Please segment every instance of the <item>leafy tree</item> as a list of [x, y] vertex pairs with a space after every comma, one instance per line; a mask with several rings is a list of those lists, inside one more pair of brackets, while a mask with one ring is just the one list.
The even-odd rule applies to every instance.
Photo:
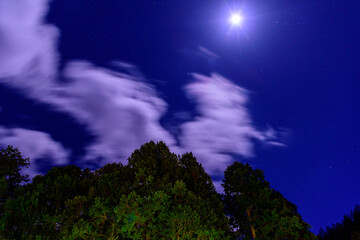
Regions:
[[231, 235], [224, 212], [220, 196], [215, 190], [210, 178], [192, 154], [186, 154], [181, 156], [171, 153], [165, 144], [151, 142], [142, 146], [132, 154], [127, 165], [119, 163], [109, 164], [94, 172], [71, 166], [53, 168], [45, 176], [36, 176], [31, 183], [24, 186], [13, 198], [6, 201], [4, 217], [0, 219], [1, 232], [5, 239], [226, 239]]
[[225, 194], [224, 199], [226, 210], [230, 218], [230, 223], [238, 238], [243, 239], [317, 239], [309, 230], [310, 226], [302, 220], [300, 215], [297, 212], [296, 206], [288, 201], [278, 192], [271, 189], [269, 184], [265, 179], [263, 172], [257, 169], [253, 170], [249, 165], [236, 162], [226, 169], [223, 184]]
[[[17, 150], [10, 148], [1, 155], [5, 160], [3, 166], [0, 184], [2, 195], [0, 226], [0, 238], [5, 239], [118, 239], [235, 239], [236, 235], [239, 239], [314, 239], [314, 235], [308, 231], [309, 225], [303, 222], [294, 205], [288, 201], [278, 192], [271, 189], [262, 172], [240, 163], [235, 163], [226, 169], [224, 182], [225, 194], [223, 198], [226, 207], [225, 209], [220, 195], [216, 192], [210, 177], [190, 152], [181, 156], [170, 152], [168, 147], [163, 143], [150, 142], [143, 145], [130, 156], [127, 165], [119, 163], [108, 164], [94, 172], [74, 166], [52, 168], [47, 174], [33, 178], [33, 182], [22, 186], [20, 182], [28, 178], [20, 174], [20, 169], [29, 165]], [[230, 221], [226, 218], [225, 213], [230, 216]], [[230, 226], [235, 229], [235, 234], [231, 230]]]
[[[5, 218], [7, 210], [6, 207], [8, 201], [15, 198], [16, 193], [20, 188], [22, 183], [29, 182], [28, 175], [21, 173], [21, 169], [25, 167], [26, 169], [29, 165], [29, 158], [23, 158], [19, 150], [9, 145], [6, 149], [2, 149], [0, 152], [0, 220]], [[2, 232], [4, 232], [7, 226], [3, 221], [0, 221], [0, 238], [2, 238]]]
[[[197, 201], [199, 197], [187, 190], [185, 185], [182, 181], [178, 181], [173, 185], [168, 187], [166, 192], [162, 191], [158, 191], [146, 197], [142, 197], [132, 191], [129, 195], [124, 195], [119, 200], [116, 206], [112, 206], [106, 199], [100, 198], [96, 198], [94, 203], [89, 209], [89, 213], [91, 220], [86, 221], [83, 219], [77, 222], [69, 233], [63, 236], [63, 239], [168, 239], [225, 239], [224, 232], [214, 229], [214, 227], [201, 219], [198, 213], [201, 204], [207, 204], [203, 201]], [[213, 212], [209, 212], [209, 218], [216, 218]], [[196, 202], [199, 204], [188, 204], [191, 202]]]
[[10, 145], [5, 149], [0, 150], [0, 204], [4, 202], [4, 200], [10, 197], [13, 197], [16, 190], [22, 182], [28, 182], [29, 180], [28, 178], [29, 176], [20, 172], [21, 169], [29, 166], [29, 158], [23, 158], [19, 150]]
[[335, 240], [339, 239], [346, 240], [360, 240], [360, 205], [356, 205], [354, 210], [352, 211], [351, 211], [350, 215], [345, 215], [343, 219], [340, 223], [334, 224], [330, 227], [327, 227], [326, 230], [322, 229], [320, 229], [320, 231], [318, 235], [318, 239], [321, 240]]
[[217, 217], [215, 218], [213, 223], [215, 227], [229, 233], [228, 221], [224, 216], [224, 207], [221, 199], [221, 195], [217, 193], [210, 177], [205, 171], [201, 164], [197, 162], [192, 153], [187, 153], [181, 156], [171, 153], [168, 147], [162, 142], [156, 144], [152, 141], [143, 145], [139, 150], [135, 150], [134, 152], [128, 160], [128, 167], [130, 167], [133, 172], [134, 184], [132, 189], [136, 191], [136, 193], [142, 196], [145, 196], [160, 190], [165, 191], [168, 187], [168, 183], [174, 184], [178, 180], [182, 180], [186, 185], [187, 189], [199, 196], [202, 199], [207, 202], [207, 208], [199, 212], [201, 219], [208, 219], [207, 212], [211, 209], [215, 212]]
[[[67, 201], [78, 196], [87, 196], [90, 189], [93, 184], [94, 178], [93, 174], [88, 169], [82, 170], [75, 166], [67, 166], [65, 167], [58, 167], [51, 169], [45, 176], [36, 176], [31, 184], [22, 187], [13, 199], [6, 199], [4, 210], [4, 214], [0, 221], [1, 226], [3, 226], [5, 236], [10, 239], [35, 239], [35, 236], [44, 236], [50, 239], [57, 239], [60, 230], [66, 228], [73, 219], [72, 215], [77, 213], [67, 211]], [[63, 216], [68, 212], [68, 216]]]

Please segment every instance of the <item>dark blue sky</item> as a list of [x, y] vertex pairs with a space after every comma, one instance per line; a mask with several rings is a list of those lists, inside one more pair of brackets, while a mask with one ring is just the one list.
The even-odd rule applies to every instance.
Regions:
[[[182, 89], [186, 86], [194, 90], [190, 74], [196, 72], [207, 76], [214, 72], [228, 79], [234, 84], [248, 90], [247, 112], [252, 119], [251, 126], [263, 132], [270, 126], [277, 132], [277, 140], [287, 146], [277, 147], [263, 142], [261, 138], [251, 141], [254, 146], [253, 157], [247, 158], [243, 150], [234, 151], [224, 148], [235, 160], [244, 161], [264, 171], [267, 180], [289, 200], [296, 204], [305, 221], [311, 224], [315, 233], [321, 228], [337, 222], [360, 202], [360, 193], [358, 186], [360, 179], [360, 82], [360, 2], [354, 0], [340, 1], [280, 0], [230, 1], [210, 0], [154, 1], [94, 0], [53, 0], [41, 24], [50, 23], [58, 29], [54, 48], [59, 55], [56, 82], [65, 84], [79, 72], [67, 68], [69, 61], [84, 60], [103, 67], [114, 69], [113, 61], [117, 60], [132, 64], [131, 68], [125, 68], [155, 88], [159, 97], [167, 103], [167, 109], [159, 120], [160, 126], [170, 132], [178, 145], [181, 140], [181, 125], [202, 114], [202, 108], [193, 103], [197, 98]], [[60, 149], [54, 146], [36, 155], [38, 172], [44, 172], [55, 164], [47, 159], [59, 157], [70, 159], [70, 163], [95, 167], [101, 164], [93, 160], [85, 165], [87, 146], [101, 137], [97, 136], [104, 128], [90, 125], [81, 114], [49, 98], [49, 94], [31, 88], [20, 88], [15, 84], [9, 84], [9, 79], [24, 78], [15, 70], [10, 74], [1, 74], [2, 61], [0, 55], [0, 78], [5, 79], [0, 86], [0, 128], [7, 137], [24, 133], [8, 133], [9, 129], [28, 129], [39, 132], [33, 134], [45, 133], [72, 154], [51, 153]], [[242, 9], [245, 19], [242, 28], [231, 29], [228, 19], [231, 9]], [[0, 36], [0, 51], [9, 54], [5, 48], [6, 36]], [[35, 54], [28, 66], [36, 65], [43, 55]], [[41, 76], [36, 70], [25, 75], [28, 80]], [[182, 143], [183, 149], [192, 150], [188, 145]], [[106, 118], [106, 114], [98, 114], [98, 119]], [[100, 101], [95, 95], [91, 100]], [[40, 139], [49, 140], [44, 134]], [[8, 138], [14, 143], [14, 138]]]

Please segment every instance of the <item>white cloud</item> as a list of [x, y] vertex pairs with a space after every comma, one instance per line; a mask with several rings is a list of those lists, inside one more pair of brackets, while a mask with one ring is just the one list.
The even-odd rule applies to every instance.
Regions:
[[[57, 52], [55, 48], [58, 32], [56, 28], [50, 25], [43, 23], [43, 19], [48, 11], [48, 0], [0, 0], [0, 77], [4, 82], [6, 78], [11, 81], [11, 85], [20, 88], [26, 89], [30, 92], [34, 91], [38, 92], [49, 84], [49, 80], [56, 74], [56, 70]], [[28, 77], [36, 78], [37, 84], [34, 86], [33, 80]]]
[[96, 137], [96, 141], [86, 148], [88, 149], [86, 160], [101, 158], [106, 162], [124, 160], [137, 148], [141, 145], [151, 140], [157, 141], [161, 140], [172, 146], [175, 141], [171, 135], [160, 125], [160, 120], [166, 110], [167, 106], [166, 102], [157, 96], [154, 88], [150, 85], [138, 80], [138, 79], [127, 74], [120, 73], [97, 67], [85, 62], [73, 62], [66, 68], [64, 76], [71, 81], [57, 90], [58, 96], [52, 96], [51, 103], [55, 105], [61, 110], [69, 113], [86, 126]]
[[222, 180], [214, 180], [213, 183], [217, 192], [221, 194], [225, 193], [224, 192], [224, 187], [220, 184], [222, 184]]
[[68, 164], [69, 157], [70, 151], [65, 149], [62, 144], [53, 140], [49, 134], [43, 132], [20, 128], [8, 128], [0, 127], [0, 146], [4, 149], [7, 145], [11, 145], [18, 148], [19, 150], [25, 158], [30, 157], [30, 168], [27, 173], [33, 176], [39, 174], [36, 168], [36, 160], [42, 158], [47, 158], [52, 160], [51, 165], [61, 165]]
[[192, 121], [187, 122], [181, 126], [182, 132], [180, 139], [181, 145], [188, 151], [192, 151], [203, 164], [209, 173], [222, 173], [226, 167], [232, 160], [231, 154], [241, 155], [245, 157], [250, 157], [254, 155], [253, 146], [253, 139], [266, 140], [266, 135], [254, 127], [246, 106], [248, 95], [247, 91], [221, 76], [216, 74], [209, 76], [194, 74], [194, 82], [186, 86], [185, 90], [188, 95], [196, 104], [199, 115]]
[[98, 68], [86, 62], [73, 62], [68, 64], [63, 75], [69, 82], [61, 85], [57, 80], [60, 74], [56, 72], [56, 65], [57, 53], [55, 47], [56, 43], [57, 31], [55, 27], [44, 24], [44, 17], [48, 9], [48, 2], [44, 0], [5, 0], [0, 3], [0, 32], [7, 33], [0, 35], [0, 82], [23, 91], [27, 96], [44, 103], [54, 106], [59, 110], [70, 114], [81, 123], [85, 125], [96, 138], [95, 142], [88, 146], [86, 160], [101, 158], [104, 162], [126, 159], [133, 150], [149, 140], [162, 140], [170, 145], [174, 143], [173, 137], [158, 122], [166, 110], [168, 104], [156, 96], [156, 92], [150, 85], [140, 81], [141, 75], [131, 64], [117, 63], [120, 67], [126, 68], [132, 75], [107, 70], [102, 68]]

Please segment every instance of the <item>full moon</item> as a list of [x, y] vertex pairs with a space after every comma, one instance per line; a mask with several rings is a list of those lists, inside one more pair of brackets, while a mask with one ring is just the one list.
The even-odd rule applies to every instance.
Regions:
[[243, 20], [243, 16], [237, 13], [235, 15], [235, 13], [231, 15], [230, 22], [235, 26], [240, 26]]

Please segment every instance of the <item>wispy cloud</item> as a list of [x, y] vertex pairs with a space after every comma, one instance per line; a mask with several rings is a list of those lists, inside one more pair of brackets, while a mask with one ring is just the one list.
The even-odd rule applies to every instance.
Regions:
[[194, 152], [195, 156], [201, 159], [207, 170], [213, 173], [221, 173], [230, 164], [232, 159], [231, 154], [241, 155], [245, 157], [250, 157], [254, 155], [253, 146], [253, 139], [265, 140], [265, 135], [254, 128], [246, 106], [248, 99], [248, 92], [220, 75], [214, 74], [210, 76], [206, 76], [198, 74], [193, 74], [194, 82], [186, 86], [185, 90], [190, 99], [196, 103], [199, 114], [193, 121], [187, 122], [181, 126], [182, 131], [181, 140], [181, 144], [186, 150]]
[[105, 162], [124, 160], [130, 155], [132, 151], [141, 145], [151, 140], [158, 141], [165, 141], [168, 145], [173, 145], [175, 141], [171, 135], [160, 125], [160, 120], [166, 110], [167, 106], [166, 102], [157, 96], [155, 89], [151, 86], [130, 75], [96, 67], [87, 62], [74, 62], [69, 64], [65, 71], [64, 75], [70, 82], [57, 90], [57, 95], [51, 96], [50, 101], [61, 110], [69, 113], [86, 126], [96, 138], [96, 141], [87, 147], [87, 151], [86, 160], [101, 159]]
[[36, 78], [37, 83], [36, 87], [38, 91], [43, 88], [56, 73], [56, 67], [57, 55], [56, 46], [58, 35], [58, 31], [56, 27], [44, 23], [44, 18], [48, 11], [48, 0], [0, 0], [0, 76], [2, 80], [11, 79], [11, 85], [21, 88], [34, 90], [33, 79], [23, 79], [23, 77], [29, 77]]
[[[180, 144], [176, 145], [175, 138], [159, 123], [167, 109], [167, 103], [159, 97], [154, 87], [143, 81], [144, 77], [130, 64], [118, 63], [127, 73], [97, 67], [86, 61], [75, 61], [68, 63], [63, 73], [57, 73], [57, 53], [56, 49], [58, 32], [57, 28], [44, 23], [44, 17], [48, 10], [48, 0], [1, 0], [0, 7], [0, 83], [17, 89], [34, 100], [50, 105], [55, 109], [71, 115], [95, 136], [95, 141], [86, 148], [84, 163], [94, 161], [101, 165], [110, 161], [123, 161], [135, 149], [145, 142], [152, 140], [165, 142], [176, 152], [192, 151], [203, 164], [208, 172], [214, 174], [221, 173], [232, 160], [233, 154], [251, 158], [254, 154], [254, 140], [265, 142], [274, 145], [279, 145], [273, 132], [268, 131], [264, 132], [257, 130], [254, 126], [246, 106], [248, 99], [248, 92], [227, 79], [217, 74], [206, 76], [199, 74], [193, 74], [194, 81], [183, 88], [185, 92], [197, 106], [198, 116], [178, 126]], [[1, 139], [1, 143], [19, 145], [24, 154], [36, 159], [46, 154], [63, 163], [69, 154], [60, 144], [55, 142], [45, 133], [23, 129], [1, 129], [7, 137]], [[219, 56], [204, 48], [199, 48], [198, 52], [207, 57], [215, 60]], [[57, 79], [61, 77], [67, 80], [62, 83]], [[30, 143], [28, 139], [38, 139]]]
[[205, 60], [210, 64], [212, 65], [216, 63], [216, 62], [219, 57], [217, 54], [206, 48], [202, 46], [199, 46], [198, 49], [194, 50], [195, 49], [183, 49], [179, 50], [179, 52], [190, 57], [195, 58], [193, 57]]
[[[116, 72], [94, 66], [86, 62], [70, 62], [63, 73], [56, 73], [57, 52], [56, 51], [57, 31], [55, 27], [44, 23], [44, 17], [48, 9], [48, 2], [44, 0], [21, 0], [17, 1], [5, 0], [0, 2], [0, 32], [5, 33], [0, 36], [0, 82], [22, 91], [30, 98], [53, 106], [58, 110], [68, 113], [85, 126], [96, 138], [95, 142], [87, 147], [87, 153], [84, 159], [98, 161], [100, 165], [110, 161], [124, 160], [135, 149], [146, 142], [152, 140], [158, 141], [162, 140], [171, 145], [175, 142], [173, 138], [158, 122], [166, 110], [168, 104], [156, 96], [156, 90], [151, 86], [141, 81], [141, 76], [134, 66], [122, 63], [117, 63], [121, 68], [129, 70], [130, 74]], [[56, 80], [60, 75], [68, 79], [67, 83], [60, 83]]]
[[4, 148], [8, 145], [12, 145], [18, 148], [24, 157], [29, 157], [31, 162], [30, 167], [27, 172], [31, 177], [39, 173], [37, 168], [36, 159], [47, 158], [52, 160], [52, 165], [61, 165], [68, 164], [69, 154], [70, 156], [70, 151], [64, 148], [61, 143], [54, 141], [49, 134], [43, 132], [20, 128], [10, 128], [0, 127], [0, 147]]
[[202, 52], [203, 57], [209, 61], [209, 62], [213, 62], [219, 58], [219, 56], [217, 54], [206, 48], [201, 46], [200, 45], [198, 49], [201, 54]]

